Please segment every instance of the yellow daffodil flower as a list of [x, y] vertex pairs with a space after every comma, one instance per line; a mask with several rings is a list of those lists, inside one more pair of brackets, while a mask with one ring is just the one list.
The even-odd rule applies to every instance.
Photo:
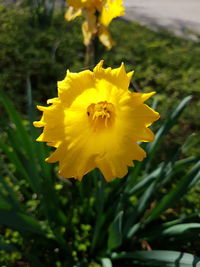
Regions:
[[34, 127], [44, 127], [43, 132], [36, 141], [48, 142], [47, 144], [56, 148], [54, 152], [46, 161], [52, 163], [59, 162], [59, 174], [63, 177], [81, 180], [83, 176], [95, 168], [99, 168], [107, 181], [111, 181], [114, 177], [122, 178], [128, 173], [127, 166], [134, 166], [133, 160], [141, 161], [146, 157], [146, 153], [138, 144], [138, 142], [152, 142], [154, 139], [154, 135], [148, 127], [159, 118], [159, 114], [143, 103], [156, 92], [146, 93], [140, 93], [132, 92], [128, 90], [129, 85], [133, 72], [126, 73], [123, 63], [118, 69], [102, 68], [103, 60], [92, 71], [86, 70], [79, 73], [72, 73], [68, 71], [64, 80], [58, 83], [58, 97], [48, 100], [49, 107], [37, 106], [43, 113], [41, 120], [34, 122]]
[[[65, 20], [69, 21], [74, 19], [82, 14], [86, 17], [86, 21], [82, 24], [82, 30], [84, 39], [84, 43], [86, 46], [90, 43], [94, 36], [98, 36], [100, 41], [110, 50], [114, 44], [114, 42], [109, 34], [108, 27], [111, 21], [116, 17], [124, 15], [123, 0], [67, 0], [69, 7], [65, 15]], [[97, 18], [96, 12], [100, 14]]]

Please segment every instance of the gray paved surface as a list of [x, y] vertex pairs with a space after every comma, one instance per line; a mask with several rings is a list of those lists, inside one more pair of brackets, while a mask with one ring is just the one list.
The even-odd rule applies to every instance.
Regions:
[[151, 28], [156, 29], [160, 27], [163, 27], [174, 32], [176, 35], [190, 37], [188, 38], [196, 39], [195, 35], [191, 31], [196, 32], [200, 34], [200, 0], [123, 0], [126, 8], [126, 13], [125, 17], [128, 19], [141, 22], [143, 24], [147, 25]]

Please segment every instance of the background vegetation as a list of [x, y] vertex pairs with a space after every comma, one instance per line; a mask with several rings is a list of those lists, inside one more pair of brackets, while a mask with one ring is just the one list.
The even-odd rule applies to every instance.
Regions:
[[[33, 5], [24, 2], [21, 6], [11, 7], [0, 5], [0, 67], [1, 71], [0, 86], [0, 153], [0, 224], [0, 262], [2, 266], [53, 266], [80, 266], [132, 266], [132, 264], [150, 266], [174, 266], [176, 262], [190, 266], [193, 261], [199, 261], [190, 254], [198, 255], [200, 219], [199, 184], [199, 142], [198, 130], [200, 125], [199, 116], [197, 111], [200, 106], [199, 94], [200, 82], [200, 48], [199, 43], [178, 38], [165, 31], [154, 32], [138, 24], [119, 20], [112, 22], [111, 31], [117, 45], [109, 53], [99, 44], [97, 48], [99, 59], [105, 59], [105, 65], [117, 68], [123, 60], [127, 70], [135, 69], [135, 75], [132, 81], [132, 90], [149, 92], [155, 89], [158, 93], [152, 105], [161, 113], [161, 119], [154, 128], [157, 133], [157, 141], [145, 147], [150, 157], [142, 163], [136, 163], [136, 167], [130, 170], [129, 175], [123, 179], [106, 184], [97, 170], [86, 176], [82, 183], [57, 177], [56, 167], [45, 163], [44, 159], [49, 152], [47, 147], [34, 141], [39, 132], [32, 127], [32, 121], [40, 116], [35, 110], [35, 104], [45, 104], [47, 99], [56, 96], [56, 82], [63, 79], [67, 68], [74, 72], [84, 70], [84, 58], [85, 48], [82, 43], [81, 20], [68, 23], [64, 21], [64, 8], [53, 9], [53, 1], [48, 5]], [[150, 255], [147, 251], [153, 249]]]

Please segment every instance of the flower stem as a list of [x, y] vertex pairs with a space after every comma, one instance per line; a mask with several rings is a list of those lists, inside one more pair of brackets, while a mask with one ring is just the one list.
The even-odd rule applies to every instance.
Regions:
[[89, 43], [86, 47], [85, 62], [85, 67], [88, 68], [89, 68], [94, 65], [94, 55], [95, 51], [94, 42], [94, 38], [91, 38], [90, 42]]

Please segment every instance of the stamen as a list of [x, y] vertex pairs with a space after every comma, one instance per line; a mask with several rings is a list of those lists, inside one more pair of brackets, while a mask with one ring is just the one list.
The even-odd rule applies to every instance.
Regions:
[[115, 114], [114, 113], [114, 107], [112, 103], [108, 103], [107, 101], [103, 101], [95, 104], [93, 102], [87, 109], [87, 114], [90, 121], [92, 125], [95, 129], [106, 128], [107, 128], [112, 125], [114, 118]]

